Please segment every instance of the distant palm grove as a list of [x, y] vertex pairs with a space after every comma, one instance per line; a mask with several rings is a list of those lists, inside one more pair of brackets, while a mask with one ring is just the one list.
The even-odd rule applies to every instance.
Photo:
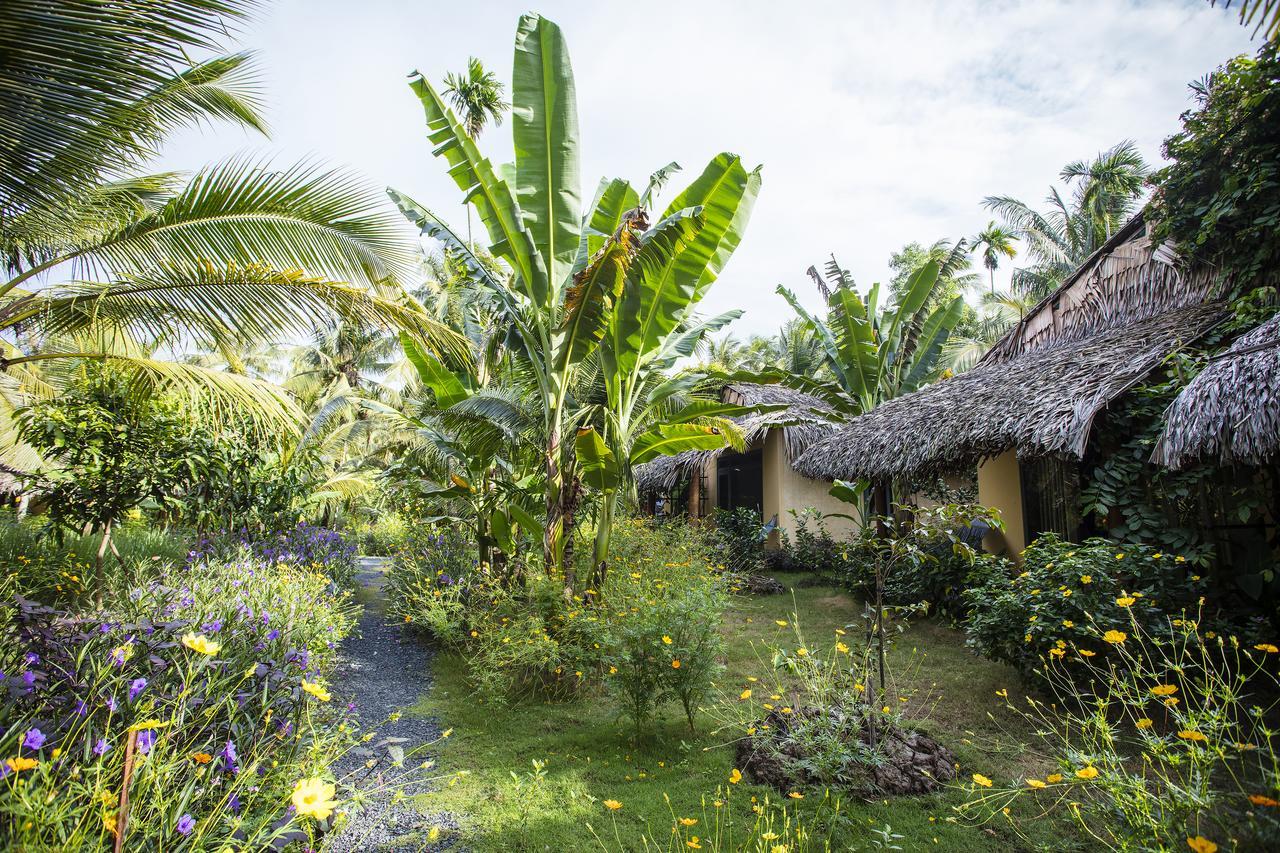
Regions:
[[[403, 94], [421, 109], [419, 153], [458, 193], [429, 198], [405, 175], [383, 191], [345, 167], [243, 151], [179, 172], [156, 169], [177, 136], [228, 128], [265, 143], [270, 91], [260, 59], [236, 41], [263, 13], [256, 0], [15, 0], [0, 9], [0, 603], [0, 844], [4, 850], [579, 850], [804, 852], [857, 850], [1258, 851], [1280, 847], [1280, 520], [1280, 2], [1208, 2], [1180, 27], [1229, 16], [1254, 45], [1191, 84], [1191, 103], [1154, 162], [1133, 139], [1105, 139], [1072, 163], [1044, 163], [1046, 197], [1021, 200], [994, 186], [972, 213], [973, 233], [925, 234], [903, 246], [834, 245], [825, 257], [797, 257], [789, 280], [767, 283], [732, 259], [744, 241], [770, 241], [752, 213], [770, 197], [765, 167], [711, 139], [706, 163], [678, 163], [631, 136], [654, 170], [635, 179], [583, 174], [602, 146], [578, 104], [634, 86], [684, 88], [678, 66], [576, 79], [564, 29], [534, 12], [518, 18], [510, 67], [472, 56], [462, 69], [442, 69], [428, 45], [481, 39], [456, 27], [429, 34]], [[722, 275], [771, 299], [781, 318], [773, 335], [736, 332], [742, 308], [711, 314], [703, 302]], [[882, 282], [857, 281], [844, 263], [867, 255], [888, 260]], [[580, 39], [574, 49], [598, 64], [601, 45]]]

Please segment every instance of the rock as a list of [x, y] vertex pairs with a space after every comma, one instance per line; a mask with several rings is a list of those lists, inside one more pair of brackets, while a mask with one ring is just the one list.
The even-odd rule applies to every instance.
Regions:
[[781, 594], [786, 591], [782, 583], [772, 577], [749, 573], [736, 576], [734, 585], [747, 592], [754, 594], [768, 595]]

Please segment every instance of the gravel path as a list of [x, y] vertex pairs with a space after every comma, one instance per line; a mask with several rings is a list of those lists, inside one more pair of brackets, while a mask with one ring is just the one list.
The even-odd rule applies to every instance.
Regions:
[[[381, 743], [384, 738], [394, 738], [408, 756], [406, 766], [414, 766], [431, 757], [418, 749], [424, 744], [438, 739], [441, 729], [436, 720], [410, 714], [409, 710], [430, 687], [432, 647], [421, 639], [405, 634], [386, 618], [383, 590], [385, 557], [361, 557], [358, 579], [364, 590], [364, 609], [357, 631], [342, 644], [343, 658], [334, 677], [335, 693], [352, 697], [362, 726], [377, 733], [370, 747]], [[450, 839], [456, 838], [457, 820], [452, 814], [420, 812], [411, 798], [392, 804], [390, 794], [379, 794], [349, 822], [342, 832], [328, 839], [325, 849], [345, 853], [359, 850], [392, 853], [456, 849]], [[361, 766], [368, 756], [348, 755], [334, 770], [341, 776]], [[406, 794], [424, 793], [430, 787], [424, 781], [404, 789]], [[433, 827], [441, 829], [442, 841], [432, 845], [425, 840]], [[390, 722], [387, 717], [395, 710], [406, 711], [397, 721]], [[385, 763], [385, 750], [379, 750]]]

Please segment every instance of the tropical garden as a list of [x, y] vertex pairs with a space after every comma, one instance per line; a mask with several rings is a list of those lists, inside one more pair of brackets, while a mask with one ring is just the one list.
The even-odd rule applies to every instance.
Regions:
[[[590, 142], [563, 30], [537, 13], [517, 21], [510, 77], [473, 58], [465, 69], [411, 74], [407, 85], [421, 111], [422, 158], [457, 185], [457, 198], [424, 201], [407, 186], [380, 188], [342, 168], [241, 153], [183, 172], [153, 170], [167, 139], [222, 124], [267, 138], [261, 68], [233, 37], [259, 4], [234, 0], [99, 3], [28, 0], [0, 8], [0, 238], [5, 249], [0, 318], [0, 847], [17, 850], [915, 850], [1270, 850], [1280, 843], [1280, 611], [1275, 549], [1235, 563], [1192, 523], [1170, 525], [1166, 506], [1189, 507], [1213, 472], [1156, 470], [1146, 462], [1170, 400], [1249, 329], [1275, 315], [1280, 213], [1280, 7], [1265, 1], [1232, 8], [1260, 45], [1193, 84], [1194, 101], [1156, 166], [1124, 139], [1062, 167], [1043, 203], [994, 193], [983, 200], [976, 234], [928, 235], [889, 254], [885, 283], [858, 283], [833, 253], [776, 288], [777, 334], [737, 336], [738, 309], [712, 315], [703, 301], [752, 229], [764, 168], [727, 150], [691, 166], [652, 152], [654, 170], [640, 180], [583, 174]], [[1021, 554], [989, 554], [971, 531], [1002, 528], [969, 478], [907, 483], [823, 482], [843, 513], [802, 512], [783, 536], [758, 511], [660, 512], [638, 485], [643, 467], [690, 454], [743, 453], [760, 442], [750, 423], [840, 425], [968, 370], [1142, 211], [1159, 240], [1218, 271], [1233, 315], [1209, 336], [1141, 378], [1099, 427], [1103, 450], [1089, 460], [1079, 511], [1098, 520], [1093, 539], [1036, 538]], [[1274, 525], [1274, 497], [1255, 487], [1235, 494], [1239, 523]], [[804, 410], [722, 394], [744, 381], [812, 401]], [[493, 164], [480, 141], [509, 129], [515, 161]]]

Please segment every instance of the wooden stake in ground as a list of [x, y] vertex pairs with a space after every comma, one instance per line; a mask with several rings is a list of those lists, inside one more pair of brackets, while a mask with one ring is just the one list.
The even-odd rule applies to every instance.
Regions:
[[114, 849], [114, 853], [122, 853], [124, 846], [124, 840], [127, 829], [129, 790], [135, 762], [135, 754], [138, 732], [130, 730], [127, 739], [122, 784], [120, 795]]

